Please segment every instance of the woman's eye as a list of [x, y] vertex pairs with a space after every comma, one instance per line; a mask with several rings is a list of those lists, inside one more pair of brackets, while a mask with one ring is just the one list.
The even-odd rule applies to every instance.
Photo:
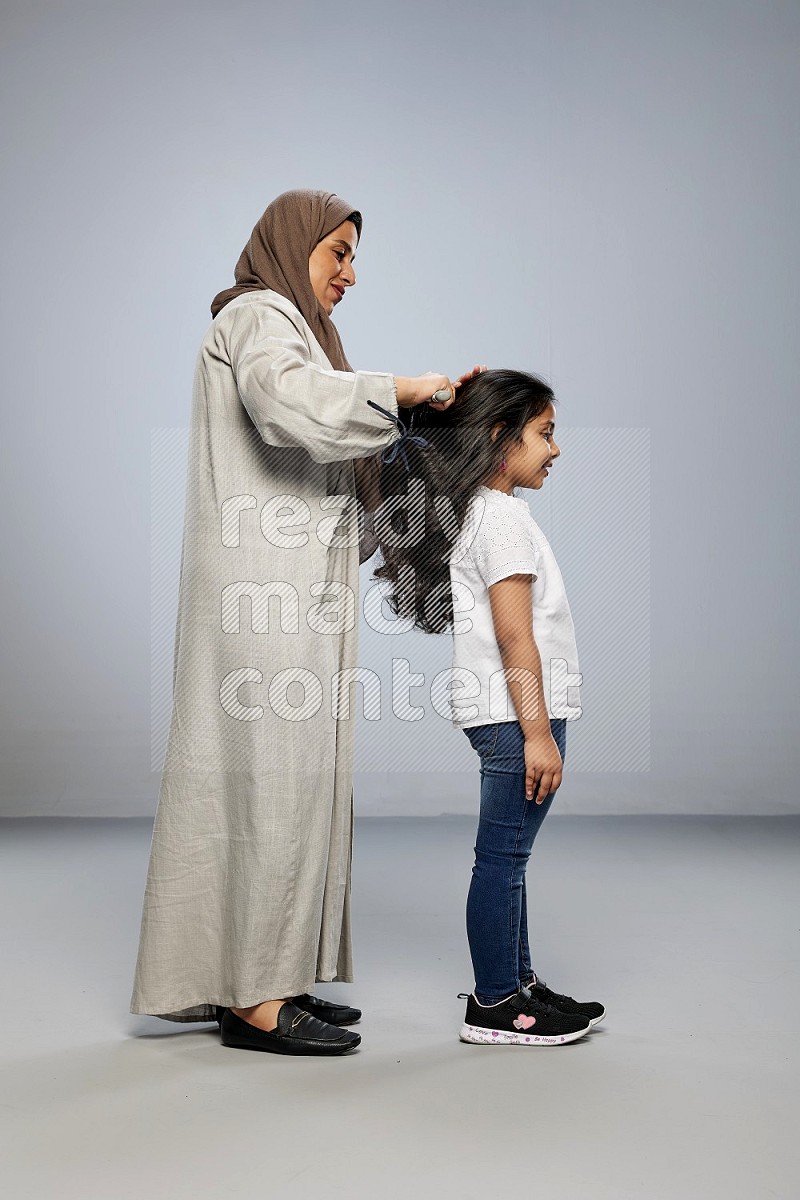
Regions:
[[338, 250], [334, 251], [335, 255], [340, 262], [344, 257], [344, 252], [342, 251]]

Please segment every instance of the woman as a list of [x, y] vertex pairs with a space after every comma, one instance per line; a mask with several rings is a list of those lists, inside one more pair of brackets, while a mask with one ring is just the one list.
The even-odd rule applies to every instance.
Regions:
[[353, 729], [351, 720], [335, 719], [337, 673], [356, 667], [359, 545], [364, 558], [374, 549], [364, 532], [363, 511], [377, 508], [376, 467], [380, 452], [398, 438], [397, 410], [430, 401], [439, 388], [449, 394], [434, 407], [452, 404], [458, 384], [436, 373], [414, 378], [351, 370], [330, 315], [356, 281], [354, 266], [362, 216], [338, 196], [320, 191], [290, 191], [278, 197], [263, 213], [236, 265], [236, 286], [217, 294], [195, 373], [175, 654], [172, 721], [152, 841], [131, 1010], [177, 1021], [220, 1020], [224, 1044], [283, 1053], [339, 1054], [354, 1049], [361, 1038], [341, 1026], [360, 1017], [358, 1010], [326, 1003], [307, 994], [315, 981], [352, 980], [349, 909], [352, 832]]

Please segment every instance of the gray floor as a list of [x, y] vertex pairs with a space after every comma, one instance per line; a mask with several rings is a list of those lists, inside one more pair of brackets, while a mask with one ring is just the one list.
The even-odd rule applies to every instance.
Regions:
[[108, 1200], [307, 1196], [424, 1200], [428, 1196], [486, 1200], [502, 1192], [564, 1200], [702, 1200], [800, 1197], [798, 1142], [798, 917], [800, 818], [551, 817], [539, 836], [529, 874], [535, 965], [552, 986], [607, 1003], [607, 1021], [573, 1045], [551, 1048], [465, 1046], [456, 1039], [464, 1005], [455, 996], [472, 985], [462, 907], [471, 863], [472, 822], [461, 818], [363, 820], [357, 824], [354, 904], [358, 984], [318, 986], [318, 993], [355, 1001], [365, 1009], [362, 1049], [342, 1060], [291, 1059], [223, 1048], [213, 1026], [182, 1026], [127, 1014], [151, 827], [147, 821], [17, 820], [0, 823], [5, 1019], [2, 1024], [2, 1191], [13, 1199]]

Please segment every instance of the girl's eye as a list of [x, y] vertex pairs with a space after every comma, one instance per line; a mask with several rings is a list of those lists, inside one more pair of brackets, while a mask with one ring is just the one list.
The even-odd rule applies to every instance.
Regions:
[[552, 436], [552, 432], [550, 431], [544, 431], [543, 436], [546, 440], [549, 440]]

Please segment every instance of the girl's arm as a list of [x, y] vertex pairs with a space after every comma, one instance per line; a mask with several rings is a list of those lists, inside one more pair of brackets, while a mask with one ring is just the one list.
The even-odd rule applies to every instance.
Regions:
[[536, 803], [540, 803], [560, 786], [562, 779], [562, 761], [558, 747], [552, 736], [547, 708], [543, 692], [541, 657], [533, 634], [532, 601], [532, 578], [530, 574], [513, 574], [490, 586], [488, 590], [495, 635], [508, 686], [525, 740], [526, 798], [532, 799], [537, 779], [539, 784]]

